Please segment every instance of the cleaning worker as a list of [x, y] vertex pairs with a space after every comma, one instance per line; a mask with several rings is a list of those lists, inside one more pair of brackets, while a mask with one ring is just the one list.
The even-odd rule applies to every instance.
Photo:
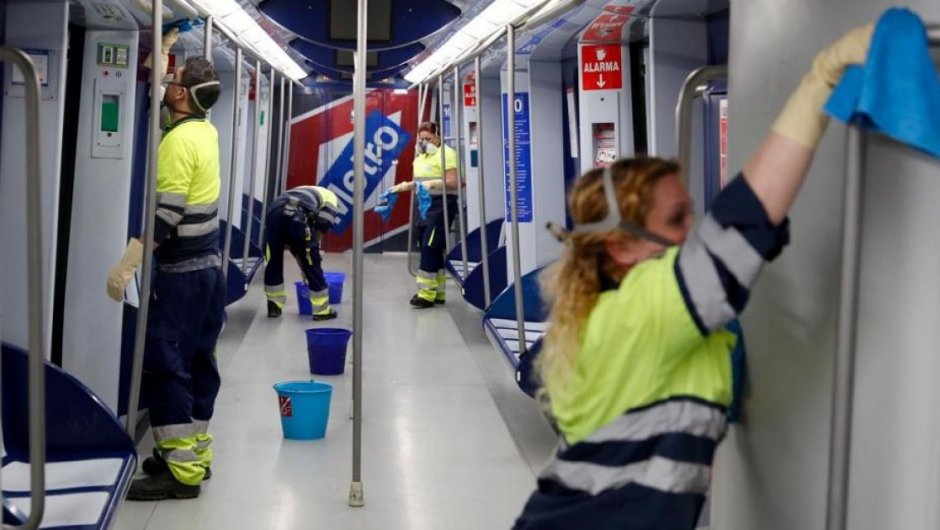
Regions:
[[[445, 230], [449, 230], [457, 214], [458, 204], [456, 192], [458, 183], [456, 150], [442, 143], [437, 123], [425, 122], [419, 126], [415, 158], [413, 164], [413, 180], [401, 183], [391, 188], [388, 193], [408, 192], [420, 185], [431, 197], [430, 206], [416, 225], [421, 228], [420, 249], [420, 263], [417, 278], [418, 293], [409, 301], [411, 306], [422, 309], [446, 302], [446, 286], [445, 261], [446, 241]], [[447, 203], [447, 218], [445, 223], [445, 199]], [[445, 150], [442, 160], [441, 149]]]
[[[163, 102], [169, 113], [170, 124], [164, 128], [158, 154], [157, 203], [154, 231], [156, 273], [150, 298], [143, 372], [143, 402], [149, 409], [155, 441], [154, 455], [143, 462], [143, 469], [149, 476], [132, 482], [127, 498], [133, 500], [158, 500], [168, 498], [194, 498], [200, 494], [200, 484], [209, 474], [212, 456], [208, 426], [220, 384], [214, 349], [224, 321], [225, 286], [219, 249], [218, 199], [221, 186], [218, 131], [206, 119], [206, 112], [219, 99], [221, 84], [212, 63], [200, 57], [191, 57], [177, 70], [165, 88]], [[143, 248], [140, 239], [131, 239], [120, 261], [109, 273], [107, 291], [112, 300], [123, 301], [125, 288], [142, 262]]]
[[328, 286], [321, 265], [322, 259], [319, 251], [321, 235], [339, 222], [338, 208], [340, 203], [334, 192], [320, 186], [302, 186], [291, 189], [273, 200], [266, 215], [266, 264], [264, 281], [269, 319], [281, 316], [286, 300], [283, 272], [283, 257], [285, 249], [289, 250], [296, 259], [309, 290], [314, 320], [319, 321], [337, 318], [337, 313], [329, 304]]
[[538, 478], [538, 486], [513, 527], [517, 530], [565, 529], [622, 530], [694, 530], [708, 490], [714, 450], [726, 431], [726, 409], [732, 401], [731, 351], [736, 339], [724, 327], [742, 311], [762, 265], [778, 256], [789, 239], [787, 214], [801, 186], [828, 121], [821, 108], [847, 65], [864, 61], [872, 32], [871, 25], [852, 31], [820, 53], [741, 175], [730, 183], [715, 200], [709, 214], [693, 228], [693, 205], [673, 162], [653, 158], [616, 161], [610, 168], [591, 170], [577, 181], [568, 198], [575, 229], [563, 235], [567, 248], [544, 282], [552, 305], [546, 341], [536, 364], [543, 387], [542, 396], [563, 436], [563, 445]]

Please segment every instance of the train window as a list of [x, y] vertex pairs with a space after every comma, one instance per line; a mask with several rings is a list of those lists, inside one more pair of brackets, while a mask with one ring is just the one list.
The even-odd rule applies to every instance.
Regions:
[[[340, 40], [355, 41], [357, 37], [357, 14], [356, 9], [350, 9], [350, 0], [330, 0], [330, 20], [329, 37], [333, 40]], [[392, 40], [391, 16], [393, 0], [370, 0], [368, 4], [367, 22], [368, 40], [373, 41], [387, 42]]]

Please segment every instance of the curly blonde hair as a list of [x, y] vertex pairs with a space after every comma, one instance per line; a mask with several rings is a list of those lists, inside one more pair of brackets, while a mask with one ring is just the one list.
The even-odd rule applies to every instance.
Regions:
[[[543, 296], [551, 306], [548, 331], [541, 352], [536, 361], [536, 369], [542, 384], [541, 399], [546, 402], [565, 385], [573, 371], [581, 340], [584, 325], [600, 295], [603, 275], [618, 281], [623, 274], [622, 268], [613, 262], [607, 252], [605, 243], [611, 236], [631, 240], [632, 236], [615, 229], [609, 232], [589, 233], [572, 233], [566, 236], [567, 244], [562, 257], [541, 276]], [[655, 158], [620, 159], [610, 168], [622, 219], [644, 227], [647, 216], [653, 207], [653, 192], [655, 184], [664, 177], [678, 173], [679, 167], [676, 162]], [[568, 199], [572, 220], [577, 224], [584, 224], [603, 220], [607, 215], [607, 204], [603, 186], [603, 169], [593, 169], [579, 178], [570, 192]]]

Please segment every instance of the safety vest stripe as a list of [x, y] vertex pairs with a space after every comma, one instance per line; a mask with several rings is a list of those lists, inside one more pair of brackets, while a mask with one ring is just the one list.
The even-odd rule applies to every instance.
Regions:
[[707, 215], [689, 237], [691, 241], [705, 245], [709, 252], [721, 261], [733, 275], [741, 286], [748, 287], [752, 285], [765, 262], [760, 255], [747, 241], [735, 227], [722, 228], [711, 215]]
[[190, 204], [185, 206], [184, 214], [188, 216], [190, 215], [205, 214], [216, 215], [218, 208], [218, 201], [205, 204]]
[[667, 433], [640, 441], [613, 441], [597, 443], [579, 442], [563, 452], [558, 457], [561, 461], [591, 463], [610, 467], [621, 466], [643, 461], [658, 456], [684, 462], [710, 465], [719, 442], [715, 440], [683, 433]]
[[160, 207], [155, 212], [156, 216], [171, 226], [171, 227], [176, 226], [181, 222], [183, 218], [183, 214], [164, 207]]
[[682, 462], [659, 456], [655, 456], [647, 460], [623, 466], [607, 466], [583, 462], [573, 462], [554, 460], [542, 474], [539, 480], [555, 482], [566, 488], [594, 495], [610, 490], [620, 488], [632, 483], [665, 492], [684, 494], [705, 494], [708, 490], [711, 474], [710, 466], [701, 464]]
[[157, 206], [181, 207], [185, 207], [187, 199], [186, 194], [181, 194], [169, 192], [157, 192]]
[[706, 404], [700, 401], [681, 398], [658, 403], [641, 409], [628, 412], [600, 428], [583, 441], [590, 443], [599, 443], [615, 441], [641, 441], [668, 433], [684, 433], [707, 438], [717, 441], [723, 436], [726, 428], [725, 412], [722, 407]]
[[707, 331], [714, 331], [719, 329], [727, 323], [735, 318], [736, 313], [728, 302], [727, 295], [713, 260], [705, 246], [698, 240], [693, 239], [686, 242], [679, 253], [678, 262], [678, 270], [681, 274], [689, 294], [691, 305], [690, 309], [694, 311]]
[[219, 222], [218, 218], [214, 218], [214, 219], [200, 223], [190, 224], [186, 224], [182, 223], [177, 226], [177, 235], [182, 238], [188, 238], [201, 236], [215, 232], [219, 229]]

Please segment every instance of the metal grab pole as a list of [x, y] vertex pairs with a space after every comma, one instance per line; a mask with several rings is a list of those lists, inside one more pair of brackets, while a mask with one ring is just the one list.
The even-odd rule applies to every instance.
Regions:
[[138, 407], [142, 376], [144, 347], [146, 342], [149, 301], [151, 291], [153, 244], [156, 204], [156, 177], [158, 173], [158, 151], [161, 138], [160, 117], [160, 87], [166, 65], [162, 64], [162, 55], [158, 53], [162, 46], [162, 36], [159, 30], [162, 26], [162, 0], [154, 0], [152, 4], [153, 8], [153, 26], [150, 117], [149, 169], [146, 193], [146, 203], [143, 220], [144, 231], [143, 238], [143, 254], [141, 272], [141, 288], [136, 327], [126, 431], [131, 438], [135, 440]]
[[475, 88], [477, 108], [477, 138], [478, 166], [480, 226], [481, 234], [481, 253], [483, 272], [484, 295], [485, 305], [489, 306], [491, 302], [488, 241], [485, 193], [484, 162], [483, 135], [483, 115], [481, 83], [482, 68], [481, 59], [478, 55], [474, 60], [475, 74]]
[[27, 217], [26, 223], [27, 237], [27, 271], [28, 353], [28, 417], [30, 472], [30, 513], [24, 524], [19, 526], [3, 525], [3, 529], [39, 529], [45, 510], [46, 411], [45, 391], [43, 321], [42, 234], [40, 144], [40, 83], [36, 68], [31, 58], [22, 51], [11, 47], [0, 47], [0, 61], [13, 63], [18, 67], [24, 78], [26, 99], [26, 195]]
[[445, 260], [451, 249], [451, 244], [448, 199], [446, 176], [446, 147], [444, 127], [444, 104], [445, 96], [443, 75], [438, 75], [438, 103], [440, 123], [439, 124], [439, 135], [441, 143], [440, 149], [442, 177], [442, 197], [444, 216], [445, 254]]
[[252, 128], [254, 132], [251, 150], [251, 162], [248, 195], [248, 202], [247, 225], [245, 232], [245, 238], [243, 249], [242, 265], [246, 272], [248, 269], [248, 258], [251, 239], [254, 213], [255, 188], [257, 172], [257, 163], [259, 147], [260, 124], [261, 110], [260, 100], [261, 82], [261, 61], [256, 59], [255, 68], [255, 102]]
[[[416, 207], [414, 189], [409, 194], [410, 201], [409, 212], [409, 217], [407, 233], [407, 268], [410, 276], [415, 277], [417, 273], [413, 260], [414, 232], [414, 211]], [[418, 86], [419, 95], [418, 96], [419, 104], [417, 114], [417, 128], [423, 121], [424, 111], [429, 88], [427, 84], [423, 83]]]
[[864, 169], [864, 150], [865, 134], [857, 127], [849, 126], [847, 136], [841, 275], [836, 352], [834, 372], [833, 406], [831, 418], [830, 465], [828, 481], [827, 530], [842, 530], [846, 528], [851, 441], [855, 355], [858, 305], [858, 275], [860, 263], [861, 231], [861, 216], [863, 199], [862, 176]]
[[689, 184], [689, 168], [691, 163], [692, 141], [692, 103], [696, 95], [696, 91], [699, 85], [709, 81], [728, 78], [728, 65], [714, 65], [699, 68], [688, 75], [680, 92], [676, 109], [676, 146], [680, 170], [680, 179], [688, 190]]
[[465, 178], [465, 164], [462, 156], [461, 133], [463, 122], [463, 108], [460, 90], [461, 84], [459, 64], [454, 69], [453, 99], [454, 103], [451, 120], [454, 131], [453, 135], [457, 157], [458, 226], [461, 245], [461, 253], [464, 279], [469, 275], [467, 255], [467, 226], [464, 215], [464, 202], [463, 189]]
[[515, 93], [515, 28], [508, 24], [507, 29], [507, 122], [509, 158], [509, 169], [513, 258], [514, 286], [516, 317], [519, 335], [519, 350], [520, 356], [527, 351], [523, 297], [521, 281], [522, 277], [519, 236], [518, 213], [518, 184], [516, 178], [516, 166]]
[[227, 279], [227, 275], [231, 256], [231, 245], [235, 215], [234, 214], [235, 208], [237, 169], [237, 162], [239, 157], [238, 148], [238, 136], [240, 112], [241, 82], [243, 57], [241, 48], [236, 48], [233, 103], [232, 134], [232, 144], [230, 162], [228, 197], [226, 232], [223, 247], [223, 259], [222, 266], [224, 275]]
[[[272, 118], [272, 132], [274, 129], [274, 123], [278, 124], [278, 133], [277, 150], [275, 155], [277, 159], [276, 165], [275, 184], [275, 194], [281, 194], [281, 181], [283, 158], [283, 152], [285, 124], [284, 116], [285, 104], [284, 100], [285, 94], [285, 76], [282, 75], [280, 79], [280, 90], [278, 118], [277, 123]], [[273, 85], [272, 87], [272, 99], [273, 97]]]
[[368, 0], [358, 0], [357, 47], [355, 64], [354, 101], [354, 145], [353, 256], [353, 297], [353, 447], [352, 481], [350, 486], [349, 505], [355, 507], [364, 506], [364, 497], [361, 473], [362, 426], [362, 365], [363, 319], [363, 298], [364, 276], [363, 272], [364, 221], [365, 149], [366, 111], [365, 98], [367, 19]]
[[271, 170], [271, 162], [270, 158], [272, 141], [273, 122], [271, 118], [273, 111], [273, 95], [275, 79], [275, 70], [272, 64], [270, 70], [269, 91], [268, 104], [266, 108], [267, 112], [267, 132], [265, 148], [265, 153], [269, 156], [266, 160], [264, 171], [265, 178], [263, 190], [262, 205], [262, 210], [259, 229], [259, 245], [264, 256], [265, 254], [265, 239], [266, 217], [270, 184], [273, 176]]
[[286, 192], [287, 188], [287, 180], [289, 169], [289, 159], [288, 155], [291, 149], [290, 143], [291, 139], [291, 122], [293, 111], [293, 82], [288, 82], [288, 104], [286, 117], [284, 121], [285, 133], [284, 131], [285, 140], [283, 148], [284, 150], [284, 159], [282, 167], [281, 182], [280, 194]]
[[205, 17], [204, 34], [204, 58], [210, 61], [212, 60], [212, 37], [214, 25], [214, 17], [210, 15]]

